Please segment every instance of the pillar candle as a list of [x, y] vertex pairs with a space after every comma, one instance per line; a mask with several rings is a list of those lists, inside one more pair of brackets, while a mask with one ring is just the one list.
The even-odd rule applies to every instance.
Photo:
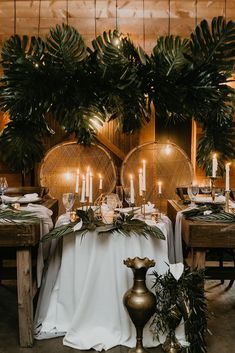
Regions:
[[93, 201], [93, 176], [91, 172], [90, 171], [89, 180], [89, 203], [92, 203]]
[[162, 192], [162, 183], [160, 180], [158, 183], [158, 194], [161, 194]]
[[135, 203], [134, 194], [134, 182], [133, 177], [134, 176], [130, 175], [130, 200], [131, 204], [134, 204]]
[[100, 173], [99, 176], [99, 190], [102, 190], [103, 186], [103, 179]]
[[88, 197], [89, 197], [89, 184], [90, 172], [90, 168], [88, 165], [86, 175], [86, 180], [85, 178], [86, 184], [85, 182], [86, 187], [85, 196]]
[[80, 172], [78, 168], [76, 173], [75, 188], [75, 193], [78, 193], [79, 191], [79, 182]]
[[146, 162], [147, 161], [143, 160], [143, 167], [142, 169], [143, 171], [142, 174], [143, 172], [142, 176], [143, 174], [142, 181], [142, 191], [146, 191]]
[[85, 179], [85, 175], [82, 175], [82, 186], [81, 197], [81, 201], [80, 199], [81, 203], [83, 203], [85, 202], [85, 183], [86, 183]]
[[142, 196], [143, 194], [143, 176], [142, 169], [139, 169], [139, 196]]
[[229, 191], [230, 189], [230, 163], [226, 163], [225, 169], [226, 171], [226, 178], [225, 191]]
[[216, 154], [215, 152], [212, 159], [212, 177], [216, 177], [217, 167], [218, 169], [218, 164]]

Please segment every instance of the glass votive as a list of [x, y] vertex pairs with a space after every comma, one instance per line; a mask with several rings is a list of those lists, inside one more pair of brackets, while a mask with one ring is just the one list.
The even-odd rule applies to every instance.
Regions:
[[76, 212], [75, 211], [71, 211], [70, 214], [70, 221], [72, 222], [76, 222], [78, 218]]
[[114, 219], [114, 211], [112, 210], [108, 211], [106, 211], [106, 212], [102, 214], [102, 219], [103, 223], [108, 224], [112, 224]]
[[15, 202], [17, 203], [13, 203], [12, 202], [11, 207], [17, 210], [21, 209], [20, 208], [20, 203]]

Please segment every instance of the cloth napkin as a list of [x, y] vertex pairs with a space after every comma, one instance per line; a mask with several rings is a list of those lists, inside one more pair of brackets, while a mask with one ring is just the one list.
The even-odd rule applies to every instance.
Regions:
[[[50, 231], [53, 227], [53, 223], [51, 217], [53, 213], [51, 210], [46, 207], [42, 205], [34, 204], [30, 203], [26, 206], [21, 208], [21, 210], [29, 211], [35, 213], [35, 215], [41, 219], [40, 226], [40, 234], [41, 238]], [[44, 266], [44, 261], [48, 258], [50, 250], [50, 241], [42, 243], [41, 241], [39, 244], [37, 258], [37, 284], [39, 288], [41, 284], [43, 270]]]
[[17, 202], [20, 198], [19, 196], [11, 197], [10, 196], [2, 195], [1, 198], [4, 203], [12, 203]]

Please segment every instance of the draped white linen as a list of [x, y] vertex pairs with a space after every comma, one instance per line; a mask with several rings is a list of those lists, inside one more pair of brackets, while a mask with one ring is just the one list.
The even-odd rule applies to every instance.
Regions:
[[[133, 284], [133, 272], [123, 264], [123, 260], [129, 257], [148, 257], [156, 261], [156, 266], [148, 271], [147, 280], [148, 289], [152, 287], [153, 278], [150, 274], [154, 269], [160, 274], [165, 273], [169, 267], [167, 240], [160, 240], [155, 237], [131, 236], [130, 237], [111, 234], [99, 235], [95, 232], [90, 232], [82, 238], [75, 234], [64, 237], [61, 250], [58, 246], [53, 254], [41, 289], [35, 320], [35, 339], [41, 339], [61, 336], [65, 336], [63, 340], [64, 345], [83, 350], [93, 348], [98, 351], [109, 349], [117, 345], [122, 345], [130, 347], [135, 346], [136, 333], [133, 325], [123, 305], [122, 300], [124, 294]], [[148, 347], [157, 346], [159, 342], [153, 340], [149, 327], [151, 319], [144, 329], [144, 345]], [[162, 222], [157, 224], [167, 238], [167, 224]], [[183, 326], [181, 325], [178, 338], [183, 337]], [[164, 341], [165, 337], [162, 337], [160, 341]]]

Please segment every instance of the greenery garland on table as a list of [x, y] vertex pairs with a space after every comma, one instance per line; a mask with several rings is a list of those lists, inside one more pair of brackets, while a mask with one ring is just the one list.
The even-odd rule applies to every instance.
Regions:
[[17, 224], [19, 225], [23, 223], [40, 223], [41, 219], [33, 212], [21, 210], [17, 210], [10, 207], [6, 207], [8, 208], [2, 209], [0, 211], [0, 223]]
[[106, 224], [100, 219], [90, 207], [87, 211], [79, 210], [76, 211], [77, 215], [82, 222], [82, 225], [80, 229], [75, 231], [74, 228], [78, 222], [72, 222], [55, 228], [43, 237], [41, 241], [46, 241], [55, 238], [59, 238], [63, 236], [71, 234], [75, 232], [82, 237], [90, 231], [95, 231], [99, 234], [103, 234], [107, 232], [111, 232], [113, 234], [118, 234], [126, 236], [131, 236], [131, 235], [147, 237], [151, 235], [159, 238], [165, 240], [165, 237], [161, 229], [156, 226], [150, 226], [143, 221], [138, 219], [133, 219], [134, 215], [133, 213], [127, 214], [120, 213], [117, 217], [112, 224]]
[[191, 220], [204, 221], [209, 222], [209, 221], [213, 222], [217, 222], [234, 223], [235, 221], [235, 214], [227, 212], [226, 213], [221, 205], [209, 203], [209, 204], [204, 205], [187, 210], [186, 210], [182, 212], [185, 218]]
[[211, 27], [205, 19], [196, 27], [189, 39], [182, 40], [177, 36], [159, 37], [151, 55], [147, 55], [142, 48], [134, 46], [130, 38], [121, 34], [117, 30], [105, 32], [92, 41], [92, 49], [87, 48], [81, 36], [74, 27], [66, 25], [58, 26], [50, 29], [50, 33], [45, 39], [15, 35], [6, 41], [2, 49], [2, 63], [4, 75], [1, 79], [0, 92], [0, 110], [9, 113], [10, 122], [4, 130], [0, 139], [1, 158], [15, 170], [29, 170], [42, 159], [44, 151], [42, 142], [45, 135], [54, 133], [46, 120], [49, 111], [64, 130], [76, 135], [78, 143], [90, 144], [96, 133], [97, 125], [101, 125], [106, 121], [117, 119], [121, 130], [125, 133], [131, 133], [149, 121], [151, 102], [155, 106], [156, 118], [165, 120], [166, 124], [194, 118], [202, 125], [203, 133], [198, 145], [197, 158], [199, 166], [206, 168], [207, 173], [211, 175], [211, 151], [219, 151], [219, 169], [223, 171], [223, 162], [235, 157], [235, 133], [232, 125], [234, 90], [228, 84], [235, 62], [234, 48], [235, 42], [235, 22], [225, 20], [222, 16], [212, 19]]
[[[156, 294], [156, 312], [153, 320], [151, 324], [151, 329], [155, 338], [159, 338], [159, 333], [167, 333], [171, 326], [173, 318], [171, 310], [176, 306], [184, 320], [186, 340], [187, 340], [190, 346], [184, 348], [186, 353], [206, 353], [205, 334], [207, 331], [207, 323], [208, 313], [204, 291], [203, 282], [204, 284], [204, 273], [202, 270], [192, 271], [188, 268], [185, 268], [183, 273], [177, 282], [169, 270], [166, 275], [159, 275], [154, 270], [154, 286]], [[175, 309], [173, 314], [175, 315]]]

